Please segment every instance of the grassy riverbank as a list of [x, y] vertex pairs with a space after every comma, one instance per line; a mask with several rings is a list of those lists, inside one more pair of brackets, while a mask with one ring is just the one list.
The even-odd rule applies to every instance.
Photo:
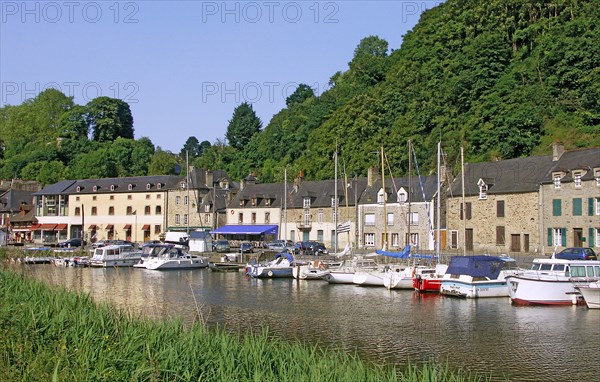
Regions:
[[477, 380], [455, 374], [442, 367], [410, 368], [402, 373], [394, 368], [368, 364], [350, 354], [272, 339], [266, 330], [255, 335], [235, 336], [224, 332], [208, 330], [200, 322], [186, 328], [177, 320], [158, 322], [128, 314], [104, 304], [96, 304], [90, 297], [47, 285], [28, 278], [18, 269], [27, 269], [22, 266], [0, 270], [0, 381], [18, 381], [399, 381], [450, 381]]

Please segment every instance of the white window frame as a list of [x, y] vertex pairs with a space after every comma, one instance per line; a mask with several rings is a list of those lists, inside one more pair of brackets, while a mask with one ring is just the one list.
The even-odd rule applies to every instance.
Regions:
[[386, 219], [388, 227], [389, 226], [393, 226], [394, 224], [394, 213], [390, 212], [388, 213], [387, 214], [387, 219]]
[[184, 205], [188, 205], [188, 196], [184, 196]]
[[594, 199], [594, 203], [595, 207], [594, 209], [595, 215], [600, 215], [600, 197], [596, 197]]
[[364, 215], [364, 222], [365, 226], [375, 226], [375, 214], [372, 213], [368, 213]]
[[397, 196], [399, 204], [405, 204], [408, 200], [408, 194], [404, 188], [401, 188], [398, 192], [398, 196]]
[[175, 214], [175, 225], [180, 225], [180, 214]]
[[340, 203], [337, 200], [336, 196], [331, 196], [331, 207], [334, 208]]
[[204, 212], [210, 212], [210, 204], [209, 206], [208, 204], [204, 206]]
[[375, 244], [375, 234], [373, 233], [365, 233], [364, 236], [364, 245], [367, 246], [374, 246]]
[[553, 235], [552, 237], [553, 241], [553, 247], [560, 246], [562, 246], [562, 229], [560, 228], [554, 228], [552, 229]]
[[594, 246], [596, 247], [600, 247], [600, 228], [595, 228], [594, 231], [595, 240], [594, 241]]
[[377, 195], [377, 202], [378, 204], [382, 204], [384, 203], [384, 199], [386, 196], [386, 194], [383, 189], [380, 189]]
[[317, 219], [318, 223], [323, 223], [323, 215], [324, 217], [323, 212], [324, 214], [323, 209], [318, 209], [317, 215]]
[[417, 212], [411, 212], [411, 213], [407, 215], [408, 220], [408, 224], [413, 226], [419, 224], [419, 213]]
[[582, 184], [582, 173], [580, 172], [576, 172], [573, 174], [574, 184], [576, 188], [581, 188]]
[[175, 204], [178, 205], [179, 205], [181, 201], [181, 197], [180, 196], [176, 196], [175, 199]]
[[554, 188], [556, 189], [560, 189], [561, 187], [561, 176], [559, 174], [555, 174], [553, 177]]
[[311, 202], [310, 197], [304, 197], [303, 200], [303, 208], [310, 208]]
[[392, 241], [392, 246], [394, 247], [398, 247], [400, 245], [399, 242], [399, 234], [397, 233], [392, 233], [391, 237]]
[[183, 223], [184, 225], [188, 225], [189, 223], [188, 214], [184, 214], [183, 217]]

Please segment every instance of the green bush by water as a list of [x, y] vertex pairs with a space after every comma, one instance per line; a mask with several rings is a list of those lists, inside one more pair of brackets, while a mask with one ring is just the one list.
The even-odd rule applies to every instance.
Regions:
[[402, 373], [392, 367], [385, 367], [365, 363], [353, 355], [270, 338], [267, 329], [257, 335], [237, 336], [221, 331], [209, 330], [199, 323], [185, 329], [182, 322], [175, 320], [160, 322], [133, 316], [103, 304], [96, 304], [90, 297], [47, 285], [39, 281], [31, 280], [8, 269], [2, 269], [0, 275], [0, 381], [7, 381], [275, 381], [459, 381], [476, 379], [459, 377], [444, 367], [410, 367]]

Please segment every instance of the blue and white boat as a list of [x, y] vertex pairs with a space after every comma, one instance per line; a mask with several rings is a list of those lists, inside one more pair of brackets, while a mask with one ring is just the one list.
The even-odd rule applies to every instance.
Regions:
[[490, 256], [482, 255], [480, 256], [453, 256], [447, 270], [442, 279], [440, 293], [445, 295], [469, 298], [500, 297], [508, 297], [509, 294], [506, 277], [518, 273], [518, 268], [515, 260], [506, 256]]
[[251, 277], [258, 278], [293, 278], [293, 266], [294, 260], [292, 255], [288, 252], [283, 252], [275, 255], [275, 259], [265, 264], [260, 264], [252, 263], [247, 265], [246, 274]]

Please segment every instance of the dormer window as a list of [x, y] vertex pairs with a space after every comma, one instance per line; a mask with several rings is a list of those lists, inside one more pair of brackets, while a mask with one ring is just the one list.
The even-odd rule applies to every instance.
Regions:
[[133, 185], [132, 184], [128, 184], [128, 190], [132, 191], [131, 190], [133, 189]]
[[187, 186], [186, 182], [182, 182], [180, 185], [181, 189], [184, 190], [185, 190]]
[[256, 206], [257, 204], [257, 198], [252, 198], [251, 200], [251, 204], [252, 206]]
[[398, 191], [398, 195], [397, 198], [399, 203], [403, 204], [407, 202], [408, 198], [408, 194], [404, 188], [402, 188]]
[[80, 192], [81, 191], [81, 187], [79, 186], [76, 187], [76, 192]]
[[382, 189], [380, 189], [377, 195], [377, 200], [378, 204], [383, 204], [385, 199], [388, 199], [385, 196], [384, 190]]
[[98, 189], [98, 186], [94, 185], [96, 186], [93, 186], [93, 190], [95, 193]]
[[271, 204], [271, 199], [267, 199], [269, 198], [265, 199], [265, 204], [266, 206], [270, 206]]
[[596, 169], [594, 172], [594, 176], [596, 181], [596, 186], [600, 186], [600, 169]]
[[111, 185], [110, 188], [111, 191], [114, 191], [115, 189], [115, 185]]
[[573, 173], [574, 183], [576, 188], [580, 188], [582, 184], [581, 180], [582, 176], [582, 173], [580, 172], [575, 172]]
[[480, 200], [484, 200], [487, 199], [487, 195], [488, 187], [486, 183], [481, 179], [480, 179], [477, 184], [479, 187], [479, 198]]
[[244, 201], [242, 198], [240, 201], [240, 206], [244, 206]]
[[561, 187], [561, 174], [557, 173], [555, 173], [553, 174], [553, 178], [554, 188], [556, 189], [560, 189]]
[[311, 204], [311, 200], [310, 197], [304, 197], [303, 200], [303, 208], [310, 208]]
[[161, 190], [160, 189], [162, 188], [162, 184], [161, 183], [157, 183], [156, 185], [157, 189]]
[[229, 188], [229, 183], [225, 181], [224, 181], [222, 182], [221, 182], [220, 186], [222, 187], [220, 188], [227, 189]]
[[334, 196], [332, 196], [331, 199], [331, 207], [334, 208], [338, 205], [337, 198]]
[[151, 184], [147, 184], [146, 187], [147, 190], [150, 190], [151, 188]]

